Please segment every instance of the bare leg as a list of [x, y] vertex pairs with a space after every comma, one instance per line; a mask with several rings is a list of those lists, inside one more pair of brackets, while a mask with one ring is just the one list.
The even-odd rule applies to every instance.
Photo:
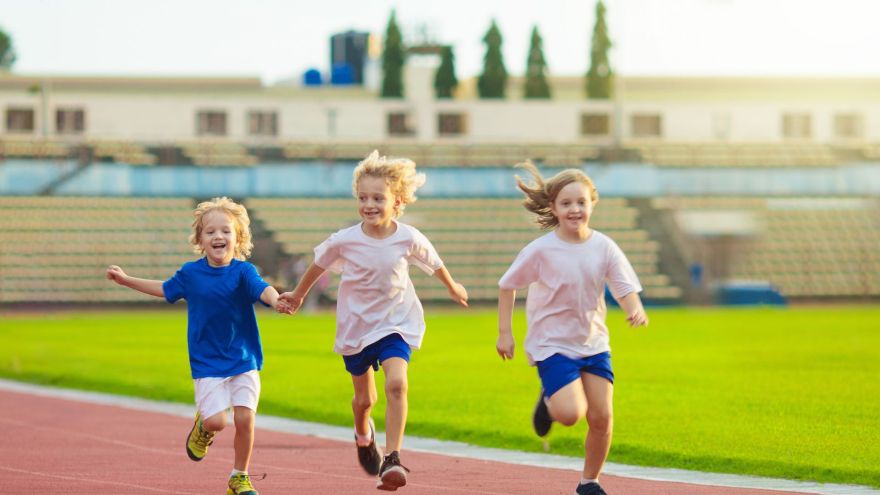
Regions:
[[366, 436], [370, 434], [369, 418], [373, 407], [377, 399], [377, 395], [374, 378], [374, 373], [372, 368], [368, 368], [367, 372], [357, 376], [352, 375], [352, 381], [354, 389], [354, 396], [352, 400], [352, 409], [354, 417], [355, 430], [359, 435]]
[[234, 406], [234, 422], [236, 428], [234, 442], [234, 451], [235, 455], [234, 468], [239, 471], [247, 471], [253, 448], [254, 438], [255, 416], [255, 412], [248, 407], [240, 406]]
[[381, 363], [385, 374], [385, 390], [387, 403], [385, 423], [386, 435], [386, 454], [395, 451], [400, 451], [402, 444], [408, 409], [407, 391], [408, 387], [407, 374], [408, 364], [406, 360], [394, 357], [387, 359]]
[[586, 414], [589, 428], [585, 443], [585, 457], [583, 473], [584, 478], [591, 479], [598, 479], [610, 448], [613, 428], [613, 385], [607, 379], [587, 373], [581, 373], [581, 380], [583, 384], [583, 390], [589, 406]]

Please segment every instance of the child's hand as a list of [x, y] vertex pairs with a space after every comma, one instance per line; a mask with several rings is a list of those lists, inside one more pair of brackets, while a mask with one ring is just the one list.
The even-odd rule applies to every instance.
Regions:
[[297, 312], [299, 308], [303, 305], [304, 296], [298, 296], [293, 292], [286, 292], [279, 295], [278, 301], [278, 305], [284, 305], [286, 309], [286, 314], [293, 314]]
[[468, 299], [468, 295], [466, 290], [461, 284], [457, 283], [453, 283], [449, 289], [449, 294], [452, 300], [464, 307], [468, 307], [467, 301]]
[[514, 355], [515, 343], [514, 339], [511, 333], [507, 332], [499, 332], [499, 336], [496, 345], [496, 349], [502, 360], [512, 359]]
[[293, 311], [290, 305], [286, 302], [279, 299], [275, 305], [275, 309], [278, 313], [292, 315]]
[[643, 310], [638, 310], [631, 314], [627, 316], [627, 320], [630, 326], [634, 328], [642, 326], [648, 326], [649, 322], [648, 318], [646, 314]]
[[118, 284], [122, 285], [124, 280], [127, 276], [125, 272], [118, 266], [114, 265], [110, 265], [106, 271], [106, 275], [107, 279], [112, 280]]

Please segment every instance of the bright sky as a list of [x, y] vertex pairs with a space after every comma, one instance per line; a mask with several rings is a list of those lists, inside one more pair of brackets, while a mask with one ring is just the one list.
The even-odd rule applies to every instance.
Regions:
[[[407, 42], [425, 30], [436, 41], [454, 45], [457, 75], [464, 78], [480, 74], [485, 49], [481, 39], [495, 17], [504, 38], [504, 59], [510, 74], [523, 73], [531, 29], [536, 24], [544, 40], [544, 52], [551, 73], [558, 75], [581, 75], [587, 70], [589, 42], [594, 21], [594, 0], [397, 0], [0, 0], [0, 27], [12, 36], [18, 58], [13, 70], [23, 74], [50, 73], [89, 75], [256, 75], [268, 82], [299, 76], [311, 66], [327, 72], [330, 35], [350, 29], [383, 34], [393, 7]], [[879, 0], [606, 0], [610, 34], [616, 45], [611, 56], [614, 69], [624, 75], [880, 75]]]

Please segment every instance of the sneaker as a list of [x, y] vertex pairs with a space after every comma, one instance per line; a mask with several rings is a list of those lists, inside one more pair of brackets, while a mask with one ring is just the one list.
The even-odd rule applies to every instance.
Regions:
[[356, 443], [359, 463], [364, 470], [370, 475], [375, 476], [379, 474], [382, 463], [382, 455], [377, 446], [375, 440], [375, 426], [371, 417], [369, 421], [371, 439], [371, 443], [367, 446], [361, 446]]
[[407, 477], [406, 473], [410, 471], [400, 463], [399, 454], [396, 450], [385, 456], [380, 471], [379, 478], [377, 482], [377, 488], [381, 490], [390, 491], [394, 491], [401, 487], [405, 486], [407, 482]]
[[205, 456], [210, 445], [212, 444], [215, 433], [203, 430], [200, 412], [196, 413], [194, 425], [187, 438], [186, 449], [189, 458], [194, 461], [201, 461]]
[[227, 495], [258, 495], [258, 493], [253, 486], [250, 480], [250, 476], [246, 474], [237, 474], [230, 477], [228, 483]]
[[550, 431], [553, 421], [544, 399], [544, 390], [541, 389], [537, 402], [534, 409], [532, 420], [535, 433], [540, 437], [546, 436]]
[[577, 487], [574, 495], [607, 495], [603, 489], [598, 483], [594, 482], [583, 484], [579, 484]]

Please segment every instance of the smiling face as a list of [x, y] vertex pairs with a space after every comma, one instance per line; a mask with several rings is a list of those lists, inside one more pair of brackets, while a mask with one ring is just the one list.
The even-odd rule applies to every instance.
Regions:
[[370, 176], [362, 176], [357, 183], [357, 197], [360, 215], [366, 227], [373, 229], [380, 229], [389, 227], [395, 214], [395, 208], [400, 205], [400, 200], [394, 196], [389, 185], [383, 178]]
[[594, 204], [591, 199], [589, 189], [586, 184], [579, 182], [572, 182], [563, 187], [551, 205], [551, 210], [558, 220], [560, 231], [569, 236], [582, 238], [588, 231], [588, 223], [593, 211]]
[[235, 254], [237, 235], [233, 218], [222, 210], [213, 210], [206, 213], [202, 218], [202, 228], [199, 243], [205, 254], [210, 265], [216, 267], [229, 265]]

